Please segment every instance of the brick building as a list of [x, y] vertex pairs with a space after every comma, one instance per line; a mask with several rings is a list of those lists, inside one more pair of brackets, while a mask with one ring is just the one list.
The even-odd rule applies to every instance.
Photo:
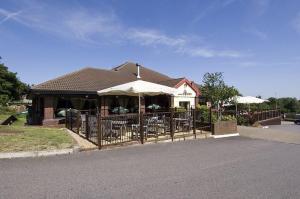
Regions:
[[[112, 110], [116, 107], [125, 107], [129, 113], [137, 112], [138, 99], [136, 97], [124, 96], [98, 96], [97, 91], [125, 83], [137, 80], [137, 67], [135, 63], [127, 62], [110, 70], [94, 68], [85, 68], [39, 84], [31, 88], [32, 108], [30, 116], [32, 124], [52, 124], [58, 122], [60, 118], [58, 114], [62, 109], [70, 108], [80, 110], [97, 110], [103, 115], [113, 114]], [[161, 96], [145, 96], [142, 100], [142, 110], [147, 112], [147, 107], [151, 104], [157, 104], [163, 109], [167, 109], [171, 107], [182, 107], [186, 108], [193, 107], [198, 103], [198, 99], [200, 92], [196, 84], [184, 78], [179, 78], [175, 79], [141, 66], [140, 71], [141, 79], [145, 81], [156, 83], [176, 88], [178, 92], [173, 96], [159, 95]]]

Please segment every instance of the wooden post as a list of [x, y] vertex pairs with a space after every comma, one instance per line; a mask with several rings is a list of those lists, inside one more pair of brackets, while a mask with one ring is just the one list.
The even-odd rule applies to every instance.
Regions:
[[174, 115], [174, 108], [171, 108], [170, 111], [171, 111], [170, 116], [170, 133], [172, 141], [174, 140], [174, 119], [173, 121]]
[[97, 133], [98, 149], [101, 150], [102, 146], [102, 134], [101, 119], [101, 112], [98, 113], [97, 121], [98, 123], [97, 122], [98, 126]]
[[140, 131], [140, 138], [141, 144], [144, 144], [144, 126], [143, 122], [144, 124], [143, 117], [143, 113], [142, 111], [139, 115], [140, 119], [140, 125], [139, 123], [140, 127], [139, 125]]
[[193, 114], [193, 132], [195, 140], [196, 138], [196, 110], [194, 107], [193, 112], [192, 116]]

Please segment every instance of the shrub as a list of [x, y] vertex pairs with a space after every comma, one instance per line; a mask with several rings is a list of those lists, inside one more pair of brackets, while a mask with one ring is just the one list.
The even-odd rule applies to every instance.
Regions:
[[238, 125], [249, 126], [250, 124], [249, 118], [248, 118], [244, 116], [238, 115], [237, 120]]
[[224, 115], [226, 116], [222, 116], [221, 121], [235, 121], [236, 119], [236, 117], [231, 115]]
[[[197, 104], [196, 109], [199, 114], [200, 119], [202, 122], [209, 123], [210, 121], [210, 112], [209, 108], [205, 105], [198, 105]], [[212, 112], [212, 121], [213, 123], [217, 121], [217, 114], [214, 112]]]
[[0, 95], [0, 106], [7, 106], [7, 104], [9, 100], [9, 96], [7, 95]]

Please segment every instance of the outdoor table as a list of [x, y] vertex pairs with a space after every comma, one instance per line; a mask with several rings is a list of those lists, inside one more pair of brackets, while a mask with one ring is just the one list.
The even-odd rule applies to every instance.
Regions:
[[175, 128], [179, 130], [180, 124], [185, 122], [189, 120], [185, 118], [174, 118], [175, 124]]

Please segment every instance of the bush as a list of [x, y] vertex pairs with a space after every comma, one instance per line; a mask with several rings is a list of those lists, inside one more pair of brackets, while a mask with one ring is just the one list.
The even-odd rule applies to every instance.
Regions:
[[11, 109], [12, 108], [5, 106], [1, 106], [0, 104], [0, 114], [14, 114], [17, 112], [15, 110]]
[[[197, 116], [201, 118], [200, 119], [202, 122], [209, 123], [210, 121], [210, 112], [209, 108], [205, 105], [197, 105], [196, 108], [197, 112], [201, 115]], [[213, 123], [217, 121], [217, 114], [214, 112], [212, 112], [212, 121]], [[199, 120], [199, 118], [197, 119]]]
[[9, 101], [9, 96], [7, 95], [0, 95], [0, 106], [7, 106], [7, 104]]
[[244, 116], [238, 115], [237, 120], [238, 125], [249, 126], [250, 124], [249, 118], [248, 118]]
[[235, 121], [236, 119], [236, 117], [231, 115], [224, 115], [226, 116], [222, 116], [221, 121]]

